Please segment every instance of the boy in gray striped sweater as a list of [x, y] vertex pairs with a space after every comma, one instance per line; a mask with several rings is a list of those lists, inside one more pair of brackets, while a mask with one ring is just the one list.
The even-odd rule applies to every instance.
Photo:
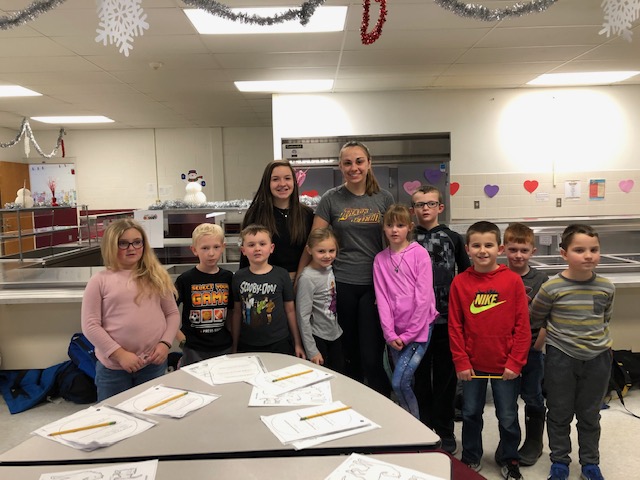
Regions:
[[563, 231], [560, 252], [568, 268], [544, 284], [531, 304], [531, 327], [543, 327], [534, 348], [541, 348], [546, 339], [546, 351], [544, 381], [547, 394], [547, 426], [552, 464], [548, 480], [568, 480], [571, 447], [570, 432], [573, 415], [577, 418], [581, 480], [604, 480], [599, 467], [600, 411], [610, 378], [612, 340], [609, 331], [615, 288], [609, 280], [596, 274], [594, 270], [600, 259], [600, 247], [598, 234], [589, 225], [571, 224]]

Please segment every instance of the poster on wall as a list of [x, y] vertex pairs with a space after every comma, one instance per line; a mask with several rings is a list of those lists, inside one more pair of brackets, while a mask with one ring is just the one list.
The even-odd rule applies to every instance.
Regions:
[[605, 197], [605, 179], [589, 179], [589, 200], [603, 200]]
[[581, 184], [579, 180], [569, 180], [565, 182], [565, 199], [570, 200], [577, 200], [581, 198]]
[[148, 237], [149, 243], [152, 248], [164, 248], [164, 216], [162, 210], [136, 210], [134, 213], [134, 218], [144, 229]]
[[59, 164], [29, 164], [29, 170], [30, 188], [35, 205], [54, 204], [69, 206], [75, 206], [77, 203], [77, 196], [75, 180], [75, 165], [71, 163]]

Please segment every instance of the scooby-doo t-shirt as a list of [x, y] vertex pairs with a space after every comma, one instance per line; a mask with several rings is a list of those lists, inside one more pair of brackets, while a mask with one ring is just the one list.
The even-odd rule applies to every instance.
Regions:
[[250, 271], [249, 267], [238, 270], [235, 274], [232, 281], [232, 290], [235, 301], [240, 302], [241, 317], [240, 343], [258, 346], [269, 345], [289, 337], [288, 324], [283, 302], [294, 301], [293, 285], [287, 271], [281, 267], [273, 266], [271, 271], [265, 274], [255, 274]]

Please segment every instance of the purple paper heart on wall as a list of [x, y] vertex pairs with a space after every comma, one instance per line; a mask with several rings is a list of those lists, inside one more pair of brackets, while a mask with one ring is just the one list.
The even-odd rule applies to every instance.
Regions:
[[499, 191], [499, 186], [495, 185], [485, 185], [484, 190], [485, 194], [490, 198], [493, 198]]
[[424, 177], [426, 178], [428, 182], [434, 185], [438, 183], [441, 178], [443, 174], [440, 170], [432, 169], [425, 169], [424, 173]]

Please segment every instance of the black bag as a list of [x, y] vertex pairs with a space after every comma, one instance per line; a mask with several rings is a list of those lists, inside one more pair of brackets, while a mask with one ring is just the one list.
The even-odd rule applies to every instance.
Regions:
[[[618, 353], [626, 351], [612, 351], [612, 364], [608, 390], [611, 395], [611, 392], [615, 392], [623, 407], [628, 413], [637, 418], [640, 418], [639, 416], [629, 410], [624, 403], [624, 397], [628, 391], [633, 385], [632, 378], [626, 366], [619, 360], [622, 356]], [[609, 397], [610, 400], [613, 397]]]
[[68, 349], [68, 355], [72, 362], [83, 372], [92, 379], [95, 379], [96, 372], [95, 368], [97, 360], [95, 353], [94, 347], [88, 339], [81, 333], [75, 333], [72, 337]]
[[86, 374], [72, 361], [67, 361], [57, 375], [55, 386], [54, 393], [68, 401], [78, 404], [82, 404], [93, 403], [97, 401], [97, 389], [93, 379]]
[[640, 353], [635, 353], [630, 350], [613, 350], [613, 357], [615, 361], [622, 364], [629, 377], [630, 386], [640, 386]]

